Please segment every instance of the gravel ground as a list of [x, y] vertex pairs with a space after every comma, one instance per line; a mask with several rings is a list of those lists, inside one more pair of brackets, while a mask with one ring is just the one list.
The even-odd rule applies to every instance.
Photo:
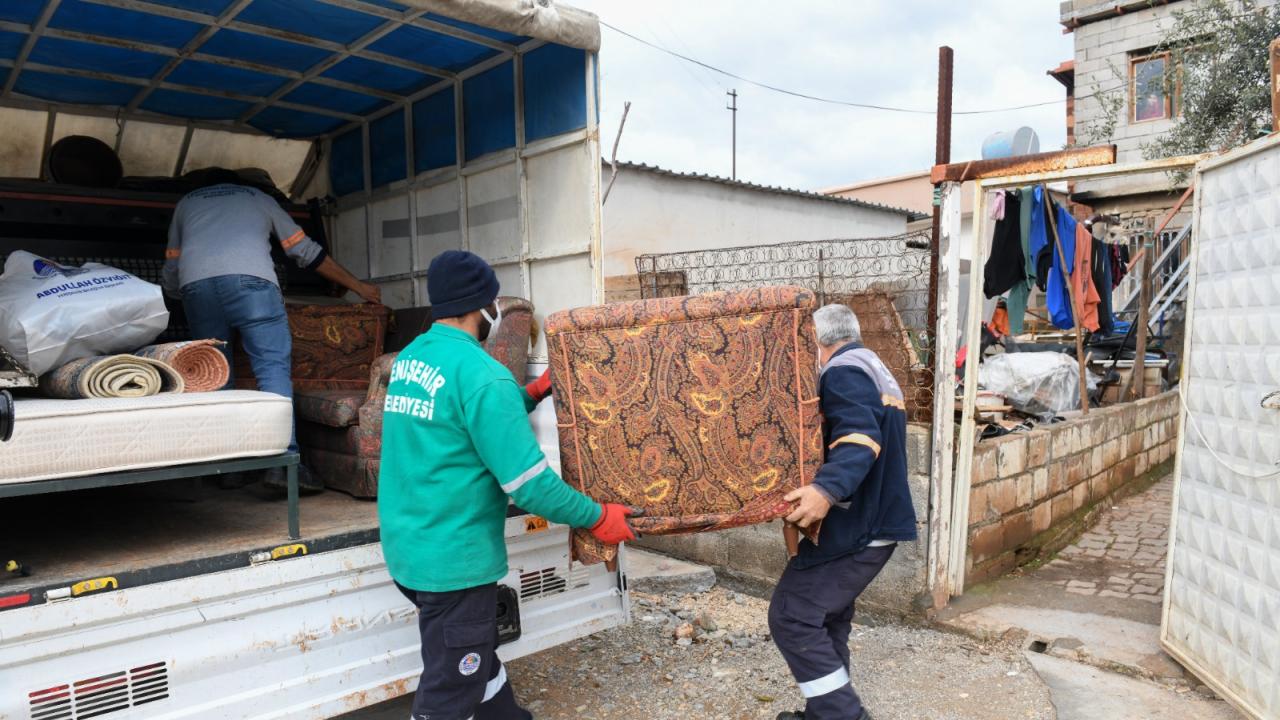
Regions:
[[[519, 699], [541, 720], [661, 720], [774, 718], [778, 712], [802, 707], [801, 698], [778, 651], [768, 637], [765, 600], [719, 588], [698, 595], [660, 596], [633, 593], [633, 623], [511, 663], [508, 670]], [[965, 637], [858, 616], [851, 639], [854, 684], [877, 720], [1055, 719], [1047, 689], [1015, 645], [983, 644]]]

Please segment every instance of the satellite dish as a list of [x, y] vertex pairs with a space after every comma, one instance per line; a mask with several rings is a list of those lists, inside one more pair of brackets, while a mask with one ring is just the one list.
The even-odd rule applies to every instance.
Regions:
[[981, 156], [984, 160], [1010, 157], [1038, 153], [1040, 149], [1038, 136], [1032, 128], [1024, 126], [1012, 131], [999, 131], [992, 134], [983, 141], [981, 151]]

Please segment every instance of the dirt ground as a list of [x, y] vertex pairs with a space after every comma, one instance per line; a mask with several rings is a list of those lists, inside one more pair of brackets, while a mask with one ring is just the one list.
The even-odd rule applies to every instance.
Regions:
[[[540, 719], [686, 720], [690, 718], [771, 719], [784, 710], [801, 708], [804, 704], [782, 658], [767, 635], [767, 601], [721, 588], [697, 595], [657, 596], [634, 593], [633, 624], [511, 663], [510, 673], [519, 698]], [[851, 640], [854, 685], [877, 720], [1055, 718], [1048, 693], [1016, 646], [980, 643], [961, 636], [858, 617]], [[691, 642], [678, 640], [675, 632], [688, 622], [697, 636]]]
[[[508, 671], [518, 697], [539, 720], [772, 720], [780, 711], [801, 708], [804, 704], [780, 654], [768, 637], [766, 600], [718, 587], [707, 592], [690, 595], [651, 595], [633, 592], [633, 623], [509, 663]], [[859, 615], [851, 639], [854, 685], [877, 720], [1024, 720], [1052, 720], [1055, 716], [1047, 690], [1016, 645], [982, 643], [960, 635], [880, 621]], [[404, 698], [346, 716], [350, 720], [402, 720], [408, 713], [409, 701]]]

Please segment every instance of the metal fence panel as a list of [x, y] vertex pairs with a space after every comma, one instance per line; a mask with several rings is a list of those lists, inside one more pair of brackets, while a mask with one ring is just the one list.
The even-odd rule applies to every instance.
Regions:
[[931, 374], [933, 335], [928, 325], [928, 306], [930, 262], [928, 230], [887, 237], [841, 239], [645, 255], [635, 258], [642, 298], [668, 297], [772, 285], [795, 285], [817, 292], [820, 304], [840, 302], [852, 307], [860, 320], [864, 344], [880, 356], [904, 391], [911, 421], [927, 421], [931, 418], [933, 398]]

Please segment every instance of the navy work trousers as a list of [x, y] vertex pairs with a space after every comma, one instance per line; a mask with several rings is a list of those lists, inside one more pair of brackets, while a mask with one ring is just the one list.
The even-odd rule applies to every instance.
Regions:
[[495, 652], [498, 640], [496, 582], [467, 589], [447, 592], [417, 592], [396, 584], [400, 591], [418, 608], [422, 658], [424, 667], [412, 705], [411, 718], [417, 720], [532, 720], [532, 715], [517, 704], [504, 667]]
[[863, 711], [860, 699], [852, 686], [849, 673], [850, 653], [848, 643], [856, 599], [883, 568], [893, 553], [895, 544], [868, 548], [815, 566], [797, 570], [793, 561], [785, 570], [772, 596], [768, 616], [772, 637], [796, 679], [806, 701], [805, 720], [857, 720]]

